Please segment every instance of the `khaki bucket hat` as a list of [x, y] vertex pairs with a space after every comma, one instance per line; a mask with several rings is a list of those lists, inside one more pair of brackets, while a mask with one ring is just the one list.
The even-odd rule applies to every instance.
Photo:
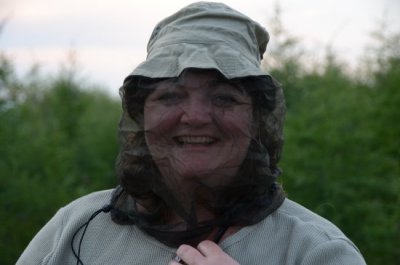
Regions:
[[261, 25], [239, 12], [221, 3], [205, 2], [197, 2], [186, 7], [158, 23], [154, 29], [147, 46], [147, 58], [128, 76], [142, 76], [154, 78], [163, 78], [178, 77], [186, 68], [216, 69], [228, 79], [249, 76], [269, 75], [259, 66], [269, 40], [269, 34]]

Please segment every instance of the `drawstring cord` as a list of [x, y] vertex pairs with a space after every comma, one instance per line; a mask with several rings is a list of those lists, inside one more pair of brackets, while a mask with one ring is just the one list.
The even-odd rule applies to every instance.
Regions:
[[[80, 257], [81, 249], [84, 236], [90, 223], [96, 216], [102, 212], [107, 213], [111, 211], [112, 207], [111, 205], [107, 205], [93, 213], [90, 217], [84, 224], [79, 227], [73, 235], [71, 242], [71, 248], [74, 255], [77, 260], [77, 261], [76, 265], [84, 265], [84, 264]], [[76, 253], [74, 246], [74, 244], [75, 238], [81, 229], [84, 229], [80, 238], [78, 246], [78, 250]]]

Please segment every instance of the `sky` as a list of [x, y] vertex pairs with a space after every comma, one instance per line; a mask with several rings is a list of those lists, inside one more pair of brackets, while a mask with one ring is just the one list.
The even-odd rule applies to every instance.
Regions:
[[[90, 82], [97, 84], [115, 96], [124, 79], [140, 62], [146, 59], [146, 47], [148, 39], [156, 23], [194, 1], [186, 0], [57, 0], [0, 0], [0, 21], [4, 21], [0, 36], [0, 51], [13, 61], [19, 75], [23, 76], [34, 64], [38, 64], [43, 72], [51, 74], [59, 71], [61, 65], [67, 65], [72, 53], [80, 75]], [[274, 8], [278, 2], [282, 10], [282, 21], [290, 34], [296, 36], [306, 48], [319, 54], [329, 45], [341, 57], [350, 63], [357, 61], [365, 46], [370, 40], [370, 32], [376, 29], [378, 21], [385, 20], [392, 30], [400, 32], [400, 0], [226, 0], [221, 1], [254, 19], [268, 29], [268, 25], [274, 13]]]

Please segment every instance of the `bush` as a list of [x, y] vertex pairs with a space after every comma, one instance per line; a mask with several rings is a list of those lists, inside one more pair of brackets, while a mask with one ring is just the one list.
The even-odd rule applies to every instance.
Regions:
[[0, 103], [0, 207], [7, 210], [0, 212], [2, 223], [0, 234], [1, 264], [13, 264], [31, 239], [59, 208], [75, 198], [99, 189], [112, 188], [117, 184], [114, 175], [114, 161], [118, 150], [116, 129], [120, 111], [119, 103], [105, 94], [88, 87], [66, 74], [44, 80], [34, 70], [30, 77], [19, 80], [15, 77], [11, 64], [3, 58], [0, 74], [1, 78], [2, 99]]

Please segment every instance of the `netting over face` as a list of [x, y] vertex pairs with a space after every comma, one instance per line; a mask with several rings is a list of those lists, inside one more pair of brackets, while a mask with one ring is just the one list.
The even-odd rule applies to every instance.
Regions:
[[[283, 141], [283, 126], [285, 109], [282, 89], [268, 76], [257, 77], [253, 76], [228, 80], [215, 71], [186, 70], [179, 78], [167, 79], [154, 79], [136, 76], [128, 78], [120, 90], [123, 102], [123, 114], [120, 122], [119, 135], [121, 147], [117, 163], [117, 170], [122, 187], [115, 193], [114, 202], [113, 221], [122, 224], [135, 224], [144, 231], [167, 245], [176, 246], [183, 243], [195, 244], [208, 235], [214, 228], [239, 225], [243, 226], [257, 223], [280, 205], [284, 197], [283, 193], [276, 180], [280, 173], [277, 165], [281, 153]], [[243, 133], [241, 143], [226, 145], [233, 147], [229, 152], [221, 153], [227, 159], [213, 167], [206, 168], [203, 172], [193, 170], [194, 174], [184, 177], [178, 175], [183, 172], [176, 169], [173, 162], [177, 156], [167, 154], [161, 157], [156, 151], [158, 146], [163, 153], [170, 148], [181, 148], [185, 141], [200, 141], [204, 152], [208, 152], [207, 146], [223, 142], [226, 137], [232, 144], [236, 138], [239, 142], [240, 133], [222, 132], [225, 136], [212, 135], [208, 138], [173, 138], [173, 133], [164, 135], [171, 145], [164, 144], [159, 133], [157, 142], [151, 143], [152, 134], [157, 131], [161, 132], [157, 126], [148, 126], [149, 120], [145, 116], [152, 112], [145, 108], [153, 98], [158, 105], [160, 99], [165, 100], [165, 94], [157, 94], [163, 86], [168, 91], [176, 91], [177, 87], [187, 86], [191, 75], [200, 75], [210, 71], [213, 76], [212, 81], [234, 89], [243, 100], [239, 103], [232, 103], [225, 93], [205, 92], [201, 97], [211, 104], [210, 118], [203, 122], [216, 131], [222, 131], [228, 114], [235, 113], [233, 109], [243, 112], [248, 108], [251, 115], [247, 115], [248, 130], [242, 125]], [[173, 108], [178, 111], [177, 106], [182, 105], [192, 92], [185, 92], [177, 97], [168, 92], [167, 109]], [[204, 166], [217, 159], [216, 155], [211, 161], [206, 159]], [[170, 113], [160, 117], [160, 124]], [[196, 132], [197, 128], [190, 128], [190, 132]], [[243, 159], [236, 158], [243, 153]], [[235, 163], [228, 164], [236, 157]], [[236, 155], [229, 156], [230, 151]], [[200, 155], [199, 160], [204, 158]]]

